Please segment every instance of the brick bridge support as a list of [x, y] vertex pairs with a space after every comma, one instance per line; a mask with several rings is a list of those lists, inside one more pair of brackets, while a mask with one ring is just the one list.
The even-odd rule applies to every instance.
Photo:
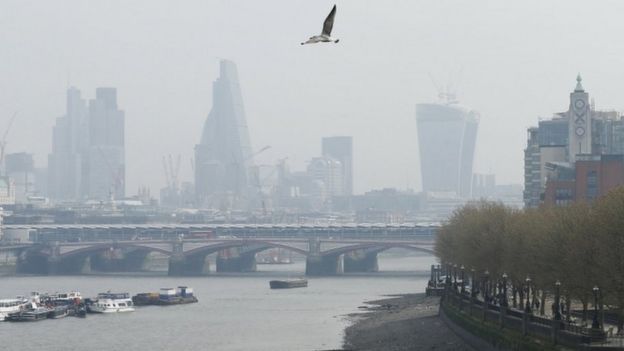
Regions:
[[216, 262], [216, 268], [217, 272], [254, 272], [257, 270], [256, 263], [256, 255], [255, 251], [247, 252], [242, 251], [242, 249], [238, 247], [234, 247], [219, 251]]
[[182, 242], [173, 242], [172, 253], [169, 259], [168, 272], [168, 276], [195, 276], [208, 275], [210, 272], [209, 265], [206, 254], [184, 255]]
[[379, 250], [370, 250], [360, 249], [353, 251], [349, 252], [344, 255], [344, 272], [348, 273], [351, 272], [355, 273], [356, 272], [362, 273], [375, 272], [379, 272], [378, 261], [378, 254]]

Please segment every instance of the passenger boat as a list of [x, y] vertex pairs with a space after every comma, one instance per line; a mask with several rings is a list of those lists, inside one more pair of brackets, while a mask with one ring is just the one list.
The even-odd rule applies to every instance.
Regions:
[[29, 300], [22, 297], [11, 299], [0, 299], [0, 321], [3, 321], [7, 318], [9, 314], [17, 312], [21, 310], [26, 309], [29, 304]]
[[198, 300], [193, 293], [193, 289], [185, 286], [180, 286], [177, 288], [161, 288], [159, 292], [145, 293], [139, 293], [131, 298], [135, 305], [170, 305], [194, 303], [198, 302]]
[[74, 291], [64, 293], [56, 293], [48, 295], [42, 295], [41, 298], [42, 302], [51, 303], [54, 305], [65, 305], [78, 304], [82, 302], [82, 296], [80, 292]]
[[271, 290], [272, 289], [283, 289], [292, 288], [307, 287], [308, 283], [307, 279], [291, 279], [287, 280], [272, 280], [269, 282]]
[[95, 300], [90, 300], [87, 306], [87, 311], [94, 313], [104, 313], [127, 312], [131, 312], [135, 310], [133, 306], [133, 302], [130, 298], [128, 293], [115, 293], [108, 292], [104, 293], [100, 293]]

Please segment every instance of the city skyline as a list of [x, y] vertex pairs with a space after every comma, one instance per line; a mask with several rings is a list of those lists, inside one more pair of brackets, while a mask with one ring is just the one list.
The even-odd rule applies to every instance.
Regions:
[[[618, 65], [622, 45], [615, 35], [622, 24], [612, 9], [620, 4], [596, 4], [582, 13], [611, 27], [591, 26], [570, 34], [563, 28], [580, 28], [579, 2], [547, 3], [532, 1], [505, 5], [479, 1], [468, 4], [435, 3], [423, 4], [401, 3], [392, 8], [381, 5], [339, 1], [340, 15], [335, 30], [341, 32], [341, 44], [332, 46], [301, 47], [298, 41], [326, 15], [330, 3], [282, 2], [272, 1], [262, 4], [235, 2], [229, 5], [199, 2], [176, 6], [174, 11], [163, 1], [123, 4], [127, 11], [118, 11], [118, 7], [68, 1], [63, 4], [40, 4], [34, 9], [20, 2], [9, 2], [12, 15], [3, 17], [2, 48], [8, 63], [2, 68], [4, 96], [0, 96], [0, 128], [4, 129], [11, 114], [20, 111], [8, 139], [7, 153], [25, 151], [36, 154], [36, 165], [43, 165], [50, 146], [48, 132], [62, 108], [65, 87], [75, 85], [88, 92], [101, 85], [118, 87], [120, 103], [131, 117], [127, 121], [127, 190], [132, 193], [145, 184], [155, 191], [165, 183], [160, 161], [163, 154], [183, 155], [180, 179], [192, 179], [190, 160], [197, 133], [211, 104], [211, 81], [218, 76], [217, 55], [236, 61], [240, 71], [250, 72], [241, 78], [254, 146], [272, 145], [271, 150], [258, 157], [257, 164], [272, 164], [286, 156], [295, 168], [302, 168], [317, 153], [316, 140], [328, 135], [351, 135], [358, 141], [354, 151], [355, 194], [382, 187], [421, 188], [417, 156], [405, 163], [406, 155], [392, 154], [389, 150], [417, 150], [413, 115], [416, 103], [434, 101], [438, 92], [427, 73], [444, 82], [448, 72], [463, 72], [454, 76], [461, 101], [481, 112], [480, 136], [475, 153], [475, 172], [496, 173], [500, 183], [522, 183], [522, 150], [525, 143], [524, 131], [539, 116], [547, 116], [567, 100], [556, 92], [568, 90], [568, 78], [580, 71], [603, 107], [624, 110], [618, 83], [624, 74]], [[293, 16], [283, 17], [281, 23], [260, 23], [260, 19], [278, 9]], [[386, 19], [380, 31], [371, 31], [367, 19], [373, 14]], [[494, 11], [497, 16], [487, 16], [474, 25], [477, 14]], [[33, 11], [52, 14], [29, 22]], [[389, 172], [375, 172], [378, 162], [384, 162]], [[578, 50], [579, 42], [589, 43], [591, 50]], [[287, 25], [300, 29], [284, 34], [282, 27]], [[176, 29], [156, 25], [165, 19]], [[557, 7], [557, 19], [548, 15]], [[367, 42], [382, 46], [373, 50]]]

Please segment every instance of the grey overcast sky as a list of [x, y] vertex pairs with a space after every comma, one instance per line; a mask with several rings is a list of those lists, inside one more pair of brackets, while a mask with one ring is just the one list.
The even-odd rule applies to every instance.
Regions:
[[[461, 103], [481, 112], [474, 171], [496, 173], [498, 183], [523, 183], [523, 150], [526, 140], [526, 128], [554, 112], [566, 110], [577, 72], [581, 72], [584, 85], [599, 109], [624, 110], [624, 40], [623, 1], [472, 0], [468, 1], [422, 0], [397, 1], [207, 0], [172, 1], [154, 0], [60, 1], [0, 0], [0, 133], [15, 110], [20, 112], [8, 139], [7, 152], [34, 152], [38, 166], [44, 166], [51, 147], [51, 131], [56, 118], [65, 112], [65, 90], [69, 84], [80, 88], [85, 98], [93, 98], [97, 86], [117, 87], [119, 105], [126, 113], [127, 192], [133, 195], [142, 184], [150, 187], [154, 195], [165, 182], [160, 157], [168, 153], [183, 155], [181, 178], [191, 180], [190, 158], [212, 103], [212, 83], [218, 75], [218, 58], [227, 58], [237, 62], [253, 148], [273, 147], [257, 158], [258, 164], [270, 164], [288, 155], [291, 169], [303, 169], [310, 158], [319, 154], [321, 136], [353, 135], [356, 192], [382, 187], [421, 188], [415, 120], [415, 103], [436, 101], [438, 92], [428, 75], [432, 74], [442, 86], [452, 74]], [[339, 44], [300, 46], [301, 41], [321, 30], [322, 22], [334, 3], [338, 7], [333, 35], [341, 39]]]

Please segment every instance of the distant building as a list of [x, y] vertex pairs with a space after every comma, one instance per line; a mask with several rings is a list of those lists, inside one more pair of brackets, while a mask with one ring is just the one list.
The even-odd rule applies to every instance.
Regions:
[[96, 88], [96, 99], [90, 101], [88, 107], [79, 90], [72, 87], [67, 90], [67, 111], [64, 116], [57, 118], [53, 131], [52, 152], [48, 155], [47, 194], [53, 201], [108, 200], [113, 196], [118, 199], [125, 197], [125, 181], [124, 112], [117, 108], [116, 88]]
[[613, 187], [624, 184], [620, 169], [624, 150], [624, 120], [620, 114], [614, 111], [596, 111], [582, 85], [582, 80], [579, 74], [575, 89], [570, 94], [570, 103], [567, 111], [555, 114], [552, 119], [539, 121], [538, 127], [532, 127], [528, 129], [527, 147], [525, 151], [525, 179], [524, 202], [526, 207], [536, 207], [543, 203], [551, 205], [564, 205], [580, 199], [590, 200], [603, 195]]
[[8, 177], [0, 177], [0, 206], [5, 205], [11, 205], [15, 204], [15, 191], [13, 181]]
[[471, 194], [473, 163], [474, 154], [479, 118], [476, 112], [460, 106], [452, 102], [445, 103], [417, 104], [416, 109], [416, 117], [418, 132], [423, 192], [436, 192], [453, 193], [462, 198], [469, 198]]
[[88, 175], [85, 182], [86, 198], [96, 200], [106, 200], [110, 198], [121, 199], [125, 198], [125, 118], [124, 111], [118, 110], [116, 88], [96, 88], [96, 98], [89, 101], [89, 133], [87, 171]]
[[353, 144], [352, 137], [348, 136], [338, 136], [334, 137], [324, 137], [322, 140], [322, 157], [329, 157], [339, 161], [341, 163], [342, 183], [342, 193], [339, 195], [347, 195], [345, 196], [353, 195]]
[[35, 186], [35, 173], [34, 160], [32, 154], [22, 152], [20, 153], [7, 154], [5, 163], [6, 175], [13, 180], [15, 187], [15, 203], [27, 203], [28, 197], [37, 193]]
[[213, 84], [213, 106], [205, 122], [200, 143], [195, 146], [195, 193], [198, 205], [203, 207], [218, 208], [245, 208], [248, 204], [249, 198], [252, 194], [250, 171], [253, 167], [251, 147], [249, 135], [236, 65], [232, 61], [222, 60], [220, 64], [220, 76]]
[[83, 184], [83, 178], [85, 174], [85, 165], [82, 160], [86, 157], [86, 150], [88, 143], [89, 132], [88, 125], [88, 115], [85, 101], [78, 89], [72, 87], [67, 90], [66, 114], [56, 119], [56, 123], [53, 128], [52, 151], [48, 157], [48, 191], [50, 198], [56, 201], [74, 201], [82, 198]]
[[617, 187], [624, 185], [624, 155], [576, 155], [575, 167], [571, 167], [567, 164], [549, 164], [550, 173], [544, 190], [543, 203], [549, 205], [564, 206], [579, 200], [591, 202], [597, 198], [605, 195], [611, 190]]
[[314, 180], [321, 184], [324, 193], [319, 195], [324, 198], [329, 198], [335, 196], [339, 196], [343, 195], [344, 178], [342, 173], [343, 169], [341, 162], [330, 157], [315, 157], [310, 162], [307, 169], [308, 175]]
[[476, 199], [484, 198], [485, 199], [492, 198], [496, 196], [496, 179], [494, 174], [479, 174], [475, 173], [473, 176], [472, 193], [472, 197]]

